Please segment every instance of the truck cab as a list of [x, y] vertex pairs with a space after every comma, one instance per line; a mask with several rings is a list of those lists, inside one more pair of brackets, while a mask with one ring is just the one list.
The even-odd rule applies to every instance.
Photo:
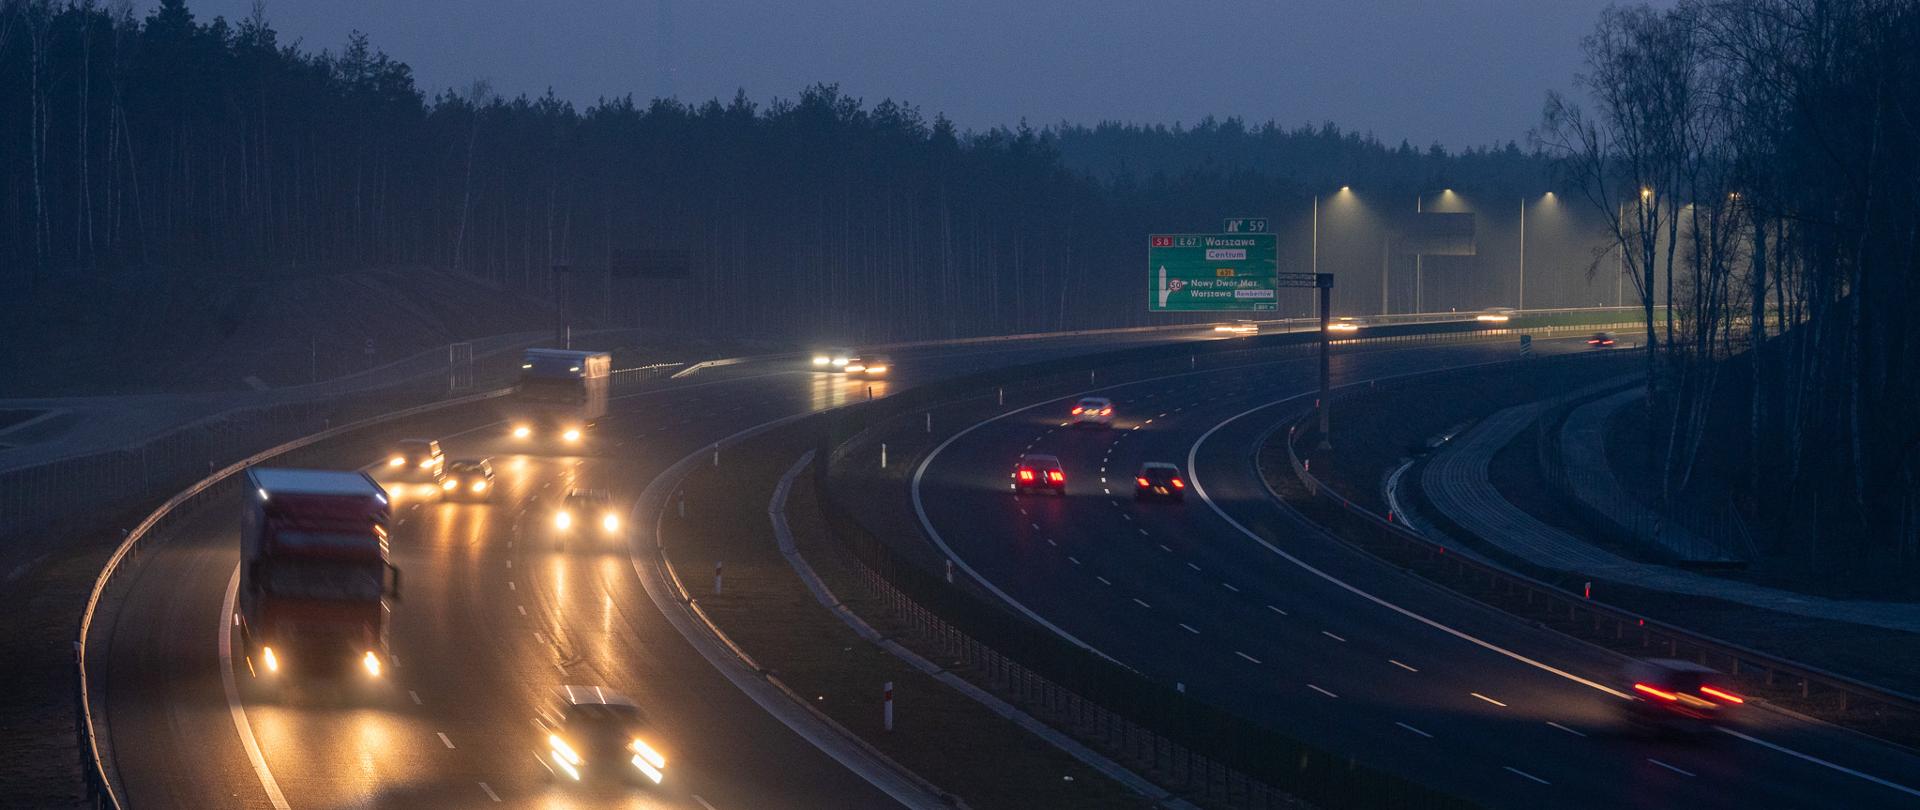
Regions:
[[388, 560], [391, 509], [385, 491], [365, 472], [255, 467], [247, 470], [242, 515], [241, 562], [236, 621], [253, 675], [272, 681], [309, 677], [379, 680], [387, 666], [389, 613], [400, 592], [400, 573]]
[[609, 353], [535, 348], [526, 350], [523, 356], [519, 381], [505, 405], [511, 439], [531, 450], [542, 448], [571, 453], [586, 445], [589, 431], [607, 412], [611, 375], [611, 357]]

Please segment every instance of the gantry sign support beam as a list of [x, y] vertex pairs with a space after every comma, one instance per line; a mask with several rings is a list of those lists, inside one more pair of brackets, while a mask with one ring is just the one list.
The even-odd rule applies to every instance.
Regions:
[[1331, 397], [1330, 384], [1330, 350], [1331, 342], [1330, 319], [1330, 294], [1333, 287], [1333, 275], [1328, 273], [1277, 273], [1275, 288], [1316, 288], [1318, 292], [1318, 309], [1321, 335], [1319, 365], [1319, 396], [1316, 404], [1321, 438], [1320, 449], [1330, 448], [1328, 441]]

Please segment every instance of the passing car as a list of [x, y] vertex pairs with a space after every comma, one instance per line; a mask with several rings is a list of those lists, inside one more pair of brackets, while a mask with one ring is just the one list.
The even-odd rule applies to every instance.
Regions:
[[1624, 681], [1629, 685], [1631, 698], [1624, 706], [1627, 724], [1635, 730], [1655, 735], [1695, 735], [1705, 733], [1722, 724], [1747, 701], [1728, 687], [1721, 672], [1692, 661], [1656, 658], [1633, 661], [1626, 666]]
[[1614, 347], [1616, 343], [1616, 339], [1611, 333], [1602, 331], [1593, 334], [1586, 342], [1589, 347], [1601, 349]]
[[1218, 325], [1214, 328], [1215, 332], [1233, 336], [1253, 336], [1259, 334], [1260, 330], [1257, 322], [1246, 320], [1241, 320], [1230, 323]]
[[1135, 500], [1164, 499], [1178, 501], [1183, 501], [1187, 485], [1178, 466], [1163, 462], [1147, 462], [1142, 464], [1136, 476]]
[[440, 480], [443, 498], [449, 500], [487, 501], [491, 499], [494, 486], [494, 473], [489, 459], [464, 459], [447, 462]]
[[563, 686], [558, 689], [554, 717], [543, 712], [537, 723], [545, 733], [546, 756], [541, 761], [555, 776], [578, 782], [662, 784], [667, 763], [646, 714], [631, 699], [600, 686]]
[[1361, 325], [1360, 321], [1356, 318], [1347, 316], [1341, 316], [1331, 320], [1328, 325], [1328, 331], [1333, 332], [1357, 332]]
[[445, 462], [445, 457], [437, 440], [423, 439], [403, 439], [397, 443], [387, 462], [389, 476], [396, 480], [435, 481], [441, 477]]
[[844, 347], [830, 347], [812, 354], [812, 365], [816, 368], [823, 370], [837, 370], [844, 369], [857, 354], [853, 349]]
[[1505, 323], [1510, 321], [1512, 317], [1518, 314], [1518, 310], [1502, 307], [1496, 307], [1484, 310], [1475, 315], [1475, 319], [1480, 322], [1497, 323]]
[[888, 357], [877, 355], [851, 357], [844, 367], [844, 371], [850, 376], [872, 379], [886, 377], [891, 369], [891, 362]]
[[1066, 479], [1060, 460], [1056, 457], [1048, 455], [1027, 455], [1016, 467], [1012, 475], [1015, 492], [1045, 492], [1064, 495], [1066, 488]]
[[567, 491], [554, 515], [554, 528], [562, 536], [578, 533], [583, 535], [597, 531], [606, 535], [618, 534], [621, 525], [620, 518], [607, 491], [598, 489], [574, 488]]
[[1109, 399], [1096, 397], [1081, 398], [1070, 411], [1070, 421], [1074, 426], [1089, 425], [1104, 427], [1110, 426], [1113, 419], [1113, 405]]

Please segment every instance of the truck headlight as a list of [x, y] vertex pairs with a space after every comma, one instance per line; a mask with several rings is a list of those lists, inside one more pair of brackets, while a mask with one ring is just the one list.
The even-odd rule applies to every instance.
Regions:
[[827, 365], [831, 362], [831, 358], [825, 355], [815, 355], [812, 359], [813, 365], [819, 366], [823, 366]]
[[404, 466], [406, 462], [405, 458], [399, 455], [395, 455], [389, 459], [389, 466], [396, 467]]
[[555, 524], [557, 529], [565, 530], [570, 527], [572, 520], [569, 512], [563, 511], [556, 514], [555, 519]]
[[568, 442], [576, 442], [580, 440], [581, 436], [581, 431], [577, 428], [571, 428], [562, 433], [562, 438]]
[[610, 513], [604, 516], [602, 523], [604, 529], [609, 532], [613, 532], [618, 530], [620, 522], [618, 516]]
[[363, 657], [362, 663], [372, 677], [378, 678], [381, 674], [382, 666], [378, 656], [372, 651], [367, 651]]

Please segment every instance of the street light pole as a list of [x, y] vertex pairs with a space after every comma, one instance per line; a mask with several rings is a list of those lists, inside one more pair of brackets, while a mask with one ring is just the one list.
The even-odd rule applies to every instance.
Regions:
[[[1423, 293], [1422, 254], [1416, 245], [1415, 256], [1416, 273], [1415, 284], [1415, 299], [1413, 311], [1417, 313], [1423, 312]], [[1416, 215], [1422, 213], [1422, 196], [1416, 195]]]
[[1525, 197], [1520, 200], [1519, 215], [1519, 285], [1517, 309], [1524, 310], [1525, 268], [1526, 253], [1525, 248]]

